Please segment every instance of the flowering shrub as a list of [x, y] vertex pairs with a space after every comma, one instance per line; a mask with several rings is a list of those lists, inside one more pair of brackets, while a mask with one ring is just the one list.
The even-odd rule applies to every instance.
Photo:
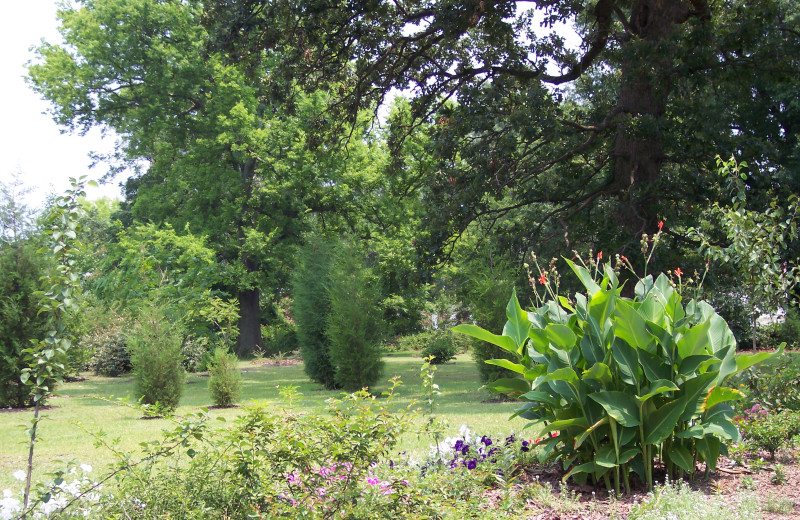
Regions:
[[[92, 472], [92, 467], [86, 464], [71, 467], [66, 471], [56, 473], [54, 480], [46, 484], [38, 484], [37, 489], [39, 496], [38, 503], [34, 502], [26, 517], [32, 520], [48, 519], [57, 517], [61, 519], [74, 518], [91, 518], [94, 510], [101, 498], [100, 488], [92, 489], [96, 483], [91, 481], [87, 475]], [[10, 520], [19, 518], [23, 512], [23, 492], [16, 494], [10, 490], [4, 489], [0, 501], [0, 520]], [[12, 474], [17, 480], [25, 481], [26, 477], [25, 471], [19, 470]], [[68, 511], [62, 511], [68, 503], [74, 502], [73, 507]], [[72, 480], [68, 482], [64, 476], [72, 476]]]
[[794, 439], [800, 432], [800, 413], [787, 410], [776, 412], [771, 412], [757, 403], [752, 407], [744, 411], [742, 415], [734, 419], [741, 433], [745, 448], [755, 454], [760, 449], [767, 451], [773, 459], [777, 450], [794, 445]]
[[[486, 386], [494, 392], [516, 397], [525, 403], [515, 414], [527, 420], [538, 436], [561, 432], [543, 443], [548, 458], [561, 460], [567, 472], [564, 478], [603, 480], [607, 488], [621, 489], [620, 476], [629, 490], [628, 474], [635, 472], [652, 490], [654, 462], [657, 456], [672, 476], [694, 471], [696, 461], [703, 460], [711, 470], [725, 447], [722, 440], [738, 440], [739, 434], [730, 420], [734, 412], [729, 403], [744, 397], [740, 391], [723, 386], [726, 378], [772, 356], [766, 353], [735, 356], [736, 340], [723, 319], [706, 303], [693, 300], [684, 305], [681, 296], [666, 275], [644, 277], [634, 287], [635, 298], [624, 297], [613, 263], [593, 263], [593, 269], [567, 261], [587, 292], [576, 294], [571, 300], [557, 294], [550, 282], [559, 283], [551, 271], [542, 274], [538, 282], [546, 287], [550, 297], [530, 312], [522, 309], [514, 293], [506, 308], [507, 322], [500, 336], [473, 325], [460, 325], [454, 329], [493, 344], [516, 356], [516, 363], [502, 358], [487, 362], [513, 371], [517, 377], [501, 379]], [[617, 263], [629, 264], [621, 256]]]

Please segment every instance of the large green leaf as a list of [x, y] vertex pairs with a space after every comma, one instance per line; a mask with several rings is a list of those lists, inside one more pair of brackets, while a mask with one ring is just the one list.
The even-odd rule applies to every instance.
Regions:
[[588, 309], [589, 315], [601, 326], [614, 314], [617, 300], [615, 292], [601, 289], [592, 295], [589, 300]]
[[589, 426], [585, 417], [578, 417], [574, 418], [554, 421], [548, 424], [540, 433], [545, 434], [555, 431], [564, 431], [570, 428], [577, 428], [584, 430]]
[[471, 336], [497, 346], [511, 353], [518, 354], [517, 350], [519, 346], [512, 337], [496, 335], [478, 326], [470, 324], [461, 324], [452, 328], [453, 331]]
[[727, 347], [732, 347], [734, 350], [737, 342], [733, 334], [728, 325], [722, 317], [715, 313], [710, 319], [711, 324], [709, 331], [709, 336], [712, 343], [712, 348], [715, 353], [720, 351]]
[[565, 258], [565, 260], [581, 281], [589, 295], [592, 296], [596, 293], [601, 290], [600, 286], [594, 281], [592, 275], [586, 268], [577, 265], [570, 260]]
[[486, 386], [489, 390], [495, 393], [515, 396], [523, 394], [531, 390], [531, 386], [530, 383], [522, 379], [516, 378], [502, 378], [493, 382], [487, 383]]
[[551, 343], [560, 349], [567, 351], [574, 347], [577, 341], [577, 337], [573, 331], [568, 326], [559, 324], [552, 324], [545, 327], [545, 332], [548, 339]]
[[639, 364], [637, 351], [625, 341], [619, 338], [615, 338], [612, 347], [613, 360], [615, 361], [619, 369], [623, 379], [627, 384], [635, 385], [638, 379], [638, 374]]
[[612, 381], [612, 375], [609, 367], [605, 364], [601, 362], [596, 362], [588, 369], [581, 374], [584, 381], [590, 379], [598, 381], [604, 385], [609, 385]]
[[631, 394], [619, 391], [604, 391], [591, 394], [588, 397], [597, 402], [605, 409], [608, 414], [612, 417], [620, 424], [626, 427], [637, 426], [641, 424], [638, 404], [635, 398]]
[[709, 436], [702, 439], [696, 440], [695, 443], [696, 448], [702, 459], [706, 462], [707, 468], [711, 471], [716, 469], [718, 459], [720, 454], [721, 442], [717, 437]]
[[692, 456], [688, 449], [679, 445], [671, 445], [667, 451], [668, 456], [670, 460], [684, 470], [690, 472], [693, 470], [692, 465], [693, 463]]
[[606, 416], [597, 421], [586, 430], [576, 437], [574, 444], [574, 449], [579, 449], [585, 440], [595, 431], [602, 426], [609, 424], [609, 418]]
[[684, 412], [681, 417], [681, 421], [688, 421], [697, 416], [702, 412], [702, 407], [708, 393], [715, 384], [716, 376], [715, 372], [708, 372], [688, 380], [681, 385], [682, 390], [680, 394], [686, 401], [686, 406]]
[[647, 329], [646, 322], [644, 318], [639, 314], [635, 308], [623, 300], [617, 301], [615, 313], [617, 318], [615, 321], [616, 326], [615, 335], [624, 340], [630, 345], [642, 350], [648, 350], [653, 342], [653, 338]]
[[552, 387], [563, 397], [569, 400], [577, 403], [581, 402], [579, 390], [579, 379], [574, 369], [570, 367], [564, 367], [551, 372], [537, 381], [537, 384], [540, 385], [546, 382], [550, 382]]
[[645, 350], [640, 350], [638, 353], [639, 361], [646, 377], [648, 381], [653, 382], [658, 380], [669, 379], [671, 376], [671, 368], [665, 364], [662, 358]]
[[711, 392], [709, 392], [701, 408], [702, 413], [708, 411], [714, 406], [720, 403], [735, 400], [743, 399], [747, 396], [740, 391], [736, 389], [725, 387], [720, 387], [718, 386], [713, 388]]
[[611, 468], [617, 466], [617, 459], [616, 452], [613, 445], [605, 444], [607, 445], [602, 446], [597, 450], [594, 461], [599, 465], [604, 467]]
[[485, 361], [486, 365], [487, 364], [498, 366], [517, 373], [524, 375], [527, 369], [524, 365], [516, 363], [506, 359], [490, 359]]
[[653, 382], [650, 386], [645, 388], [642, 396], [637, 396], [636, 398], [639, 403], [643, 403], [654, 396], [671, 391], [678, 391], [679, 387], [669, 380], [658, 380]]
[[700, 365], [704, 362], [712, 358], [713, 356], [706, 354], [694, 355], [686, 357], [681, 361], [678, 369], [678, 373], [683, 376], [688, 376], [693, 375]]
[[678, 398], [663, 405], [650, 415], [643, 418], [644, 426], [644, 444], [659, 444], [672, 434], [685, 407], [685, 398]]
[[506, 307], [506, 315], [508, 319], [503, 330], [503, 336], [511, 337], [514, 341], [518, 348], [523, 345], [528, 336], [528, 332], [531, 328], [531, 324], [528, 318], [528, 313], [522, 309], [517, 298], [515, 289]]
[[706, 320], [688, 330], [677, 342], [677, 346], [679, 357], [683, 359], [693, 356], [704, 354], [712, 352], [710, 338], [708, 333], [711, 325], [710, 321]]
[[544, 403], [552, 407], [558, 406], [558, 399], [547, 393], [546, 392], [533, 390], [525, 393], [520, 396], [520, 399], [529, 401], [537, 403]]

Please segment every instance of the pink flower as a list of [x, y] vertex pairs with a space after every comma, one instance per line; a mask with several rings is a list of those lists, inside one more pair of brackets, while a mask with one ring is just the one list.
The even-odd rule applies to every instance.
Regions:
[[369, 485], [378, 485], [379, 483], [379, 479], [375, 478], [369, 478], [368, 477], [367, 482]]

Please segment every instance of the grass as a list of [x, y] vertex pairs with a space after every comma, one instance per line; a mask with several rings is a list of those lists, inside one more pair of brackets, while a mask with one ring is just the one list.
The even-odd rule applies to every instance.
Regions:
[[[96, 447], [92, 433], [104, 432], [106, 440], [119, 439], [119, 449], [136, 452], [141, 442], [158, 438], [161, 430], [172, 425], [168, 419], [143, 419], [140, 411], [116, 403], [116, 398], [130, 395], [133, 390], [133, 377], [107, 378], [84, 374], [85, 381], [64, 384], [58, 396], [49, 401], [51, 408], [45, 411], [46, 418], [40, 425], [40, 440], [36, 446], [35, 480], [59, 466], [57, 460], [75, 459], [93, 466], [96, 474], [104, 471], [113, 460], [113, 456], [104, 448]], [[512, 402], [488, 402], [493, 396], [481, 388], [477, 370], [470, 355], [459, 355], [455, 361], [438, 367], [435, 382], [441, 387], [436, 412], [450, 426], [446, 435], [455, 434], [463, 423], [479, 433], [504, 434], [521, 430], [526, 422], [521, 419], [508, 420], [517, 404]], [[280, 366], [262, 366], [242, 361], [242, 397], [238, 403], [245, 404], [253, 400], [262, 401], [278, 410], [289, 405], [280, 400], [278, 387], [294, 385], [301, 395], [292, 405], [295, 410], [323, 414], [327, 398], [340, 396], [341, 392], [324, 390], [306, 378], [302, 365]], [[13, 479], [12, 472], [26, 467], [28, 440], [26, 432], [32, 417], [31, 411], [0, 412], [0, 489], [18, 489], [22, 484]], [[398, 406], [406, 406], [413, 399], [420, 398], [421, 382], [419, 375], [421, 360], [417, 355], [409, 353], [391, 353], [385, 357], [384, 383], [373, 390], [377, 394], [388, 388], [388, 379], [399, 375], [404, 384], [399, 390]], [[181, 416], [211, 405], [212, 401], [207, 386], [208, 378], [203, 374], [189, 374], [184, 395], [175, 415]], [[433, 441], [428, 435], [419, 439], [412, 424], [409, 433], [404, 436], [398, 449], [417, 456], [426, 454]], [[230, 419], [241, 413], [241, 408], [209, 410], [212, 418], [220, 416]]]

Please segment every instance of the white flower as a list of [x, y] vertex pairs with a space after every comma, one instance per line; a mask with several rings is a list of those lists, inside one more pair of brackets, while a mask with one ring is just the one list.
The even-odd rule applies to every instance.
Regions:
[[13, 473], [13, 477], [18, 480], [22, 481], [26, 480], [27, 476], [27, 474], [22, 470], [18, 470]]
[[88, 473], [92, 472], [93, 469], [91, 465], [87, 464], [81, 464], [79, 467], [83, 472]]

